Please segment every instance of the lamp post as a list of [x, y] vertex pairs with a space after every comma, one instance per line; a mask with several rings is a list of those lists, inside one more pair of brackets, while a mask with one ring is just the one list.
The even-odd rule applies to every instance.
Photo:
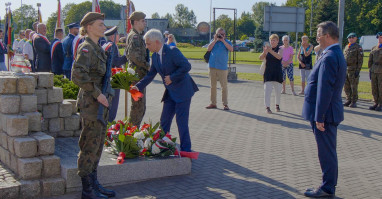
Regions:
[[212, 24], [211, 23], [211, 19], [212, 5], [212, 0], [210, 0], [210, 24], [209, 37], [209, 41], [211, 41], [211, 30]]

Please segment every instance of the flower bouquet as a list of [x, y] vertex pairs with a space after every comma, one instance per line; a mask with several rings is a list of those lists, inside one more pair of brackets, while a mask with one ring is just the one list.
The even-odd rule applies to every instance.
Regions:
[[132, 98], [136, 101], [137, 101], [144, 95], [140, 92], [135, 90], [130, 90], [131, 85], [139, 80], [139, 76], [135, 73], [135, 70], [129, 67], [124, 67], [126, 68], [112, 68], [112, 75], [111, 84], [112, 88], [117, 89], [123, 89], [131, 93]]
[[123, 89], [128, 91], [133, 82], [135, 82], [139, 80], [139, 78], [134, 69], [127, 67], [125, 68], [112, 68], [112, 75], [111, 84], [112, 88], [117, 89]]
[[140, 156], [147, 156], [154, 157], [152, 156], [163, 157], [178, 154], [176, 143], [176, 138], [172, 138], [170, 134], [163, 131], [160, 126], [159, 122], [153, 126], [150, 124], [143, 124], [140, 128], [131, 124], [126, 120], [122, 121], [120, 120], [116, 122], [114, 121], [108, 124], [106, 137], [105, 142], [105, 146], [110, 148], [112, 154], [119, 155], [118, 162], [122, 163], [124, 158], [134, 158]]

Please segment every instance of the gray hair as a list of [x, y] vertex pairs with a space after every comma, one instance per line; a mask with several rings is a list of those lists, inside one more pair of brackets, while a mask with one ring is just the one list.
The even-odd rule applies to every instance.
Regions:
[[220, 27], [216, 30], [216, 35], [219, 31], [223, 30], [221, 31], [224, 31], [225, 34], [225, 30], [221, 27]]
[[309, 37], [305, 35], [304, 34], [301, 38], [301, 40], [307, 39], [308, 41], [309, 39]]
[[327, 34], [333, 39], [338, 40], [339, 36], [339, 31], [337, 26], [334, 22], [330, 21], [326, 21], [317, 25], [317, 28], [321, 28], [323, 34]]
[[42, 27], [46, 27], [47, 26], [43, 23], [38, 23], [37, 28], [37, 33], [39, 33], [39, 31]]
[[158, 41], [162, 44], [164, 44], [164, 41], [161, 31], [157, 29], [150, 29], [144, 36], [143, 38], [146, 40], [147, 39], [151, 41]]
[[290, 39], [288, 35], [284, 35], [282, 38], [282, 42], [285, 38], [286, 39], [288, 40], [289, 43]]

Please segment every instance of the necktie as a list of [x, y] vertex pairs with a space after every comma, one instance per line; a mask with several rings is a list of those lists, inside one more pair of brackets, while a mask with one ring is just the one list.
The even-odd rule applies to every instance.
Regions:
[[160, 59], [160, 54], [158, 53], [157, 52], [156, 57], [158, 66], [162, 67], [160, 66], [162, 65]]

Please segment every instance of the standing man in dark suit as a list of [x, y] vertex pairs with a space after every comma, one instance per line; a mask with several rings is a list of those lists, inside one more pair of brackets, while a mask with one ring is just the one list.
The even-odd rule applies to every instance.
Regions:
[[73, 39], [78, 35], [79, 31], [79, 24], [75, 23], [72, 23], [66, 26], [69, 28], [69, 33], [64, 39], [62, 42], [63, 45], [64, 57], [63, 72], [65, 76], [65, 77], [71, 80], [71, 71], [73, 60], [74, 60], [73, 57], [72, 47]]
[[[112, 67], [115, 68], [121, 68], [123, 64], [124, 65], [126, 64], [127, 60], [126, 55], [120, 55], [117, 45], [113, 41], [118, 42], [119, 40], [118, 28], [119, 27], [115, 26], [105, 32], [105, 36], [107, 37], [107, 43], [106, 43], [101, 47], [106, 51], [104, 52], [109, 52], [108, 56], [112, 56], [110, 54], [111, 50], [113, 53]], [[111, 109], [110, 107], [109, 113], [109, 117], [108, 121], [111, 122], [115, 120], [118, 108], [120, 92], [120, 89], [113, 89], [115, 90], [115, 94], [112, 100]]]
[[50, 47], [50, 43], [46, 36], [46, 25], [42, 23], [39, 23], [37, 27], [37, 36], [34, 37], [34, 41], [33, 43], [36, 54], [36, 72], [51, 72], [51, 60]]
[[55, 30], [55, 37], [53, 41], [50, 43], [52, 43], [51, 48], [51, 52], [52, 68], [52, 72], [56, 75], [62, 75], [63, 73], [63, 69], [62, 69], [64, 61], [64, 54], [62, 45], [61, 41], [63, 38], [63, 29], [59, 28]]
[[163, 129], [166, 133], [170, 131], [172, 120], [175, 114], [179, 134], [181, 151], [191, 152], [191, 142], [188, 124], [191, 99], [195, 92], [198, 91], [198, 87], [188, 73], [191, 69], [191, 65], [179, 50], [175, 47], [169, 47], [168, 45], [164, 45], [164, 41], [161, 31], [154, 29], [152, 29], [143, 36], [147, 47], [153, 53], [152, 60], [152, 64], [150, 70], [145, 77], [141, 80], [132, 88], [138, 90], [142, 90], [153, 80], [157, 73], [162, 77], [162, 80], [166, 89], [162, 99], [164, 103], [160, 121]]
[[335, 23], [328, 21], [318, 24], [317, 35], [321, 48], [324, 49], [320, 57], [317, 61], [308, 79], [308, 83], [305, 92], [305, 97], [302, 114], [305, 119], [310, 121], [316, 141], [318, 150], [318, 155], [323, 175], [322, 184], [316, 189], [310, 188], [303, 194], [308, 197], [334, 197], [336, 188], [338, 175], [338, 164], [336, 148], [337, 138], [337, 127], [344, 118], [344, 110], [341, 96], [343, 87], [345, 82], [347, 66], [344, 56], [338, 43], [339, 33], [338, 29]]

